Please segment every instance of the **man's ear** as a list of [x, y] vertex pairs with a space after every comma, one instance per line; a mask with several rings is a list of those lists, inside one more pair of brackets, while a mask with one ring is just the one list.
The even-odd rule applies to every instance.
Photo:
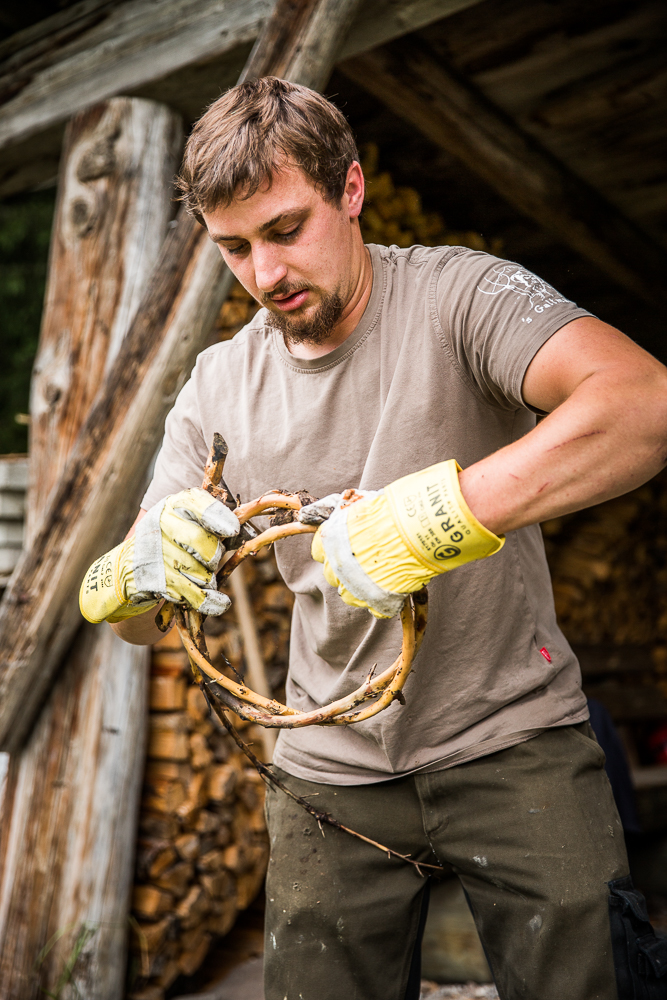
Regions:
[[346, 204], [348, 214], [351, 219], [358, 218], [361, 212], [363, 206], [365, 187], [363, 172], [359, 162], [354, 160], [348, 170], [344, 194], [344, 200]]

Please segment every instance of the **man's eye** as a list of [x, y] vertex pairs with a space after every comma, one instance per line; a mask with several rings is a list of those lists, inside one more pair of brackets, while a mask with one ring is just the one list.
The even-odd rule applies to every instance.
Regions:
[[276, 233], [275, 235], [278, 239], [287, 241], [291, 238], [295, 238], [300, 232], [302, 227], [302, 223], [300, 223], [290, 230], [285, 232]]
[[247, 244], [241, 244], [234, 247], [228, 246], [225, 248], [227, 252], [233, 255], [239, 255], [246, 252], [247, 248]]

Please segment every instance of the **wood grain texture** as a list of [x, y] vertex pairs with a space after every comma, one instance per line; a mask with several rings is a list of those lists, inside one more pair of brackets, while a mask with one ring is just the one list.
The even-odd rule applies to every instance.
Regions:
[[[80, 947], [70, 988], [93, 1000], [119, 1000], [123, 996], [129, 898], [147, 722], [148, 649], [125, 645], [109, 628], [83, 624], [26, 746], [12, 757], [0, 831], [0, 995], [35, 1000], [46, 990], [56, 993], [68, 956]], [[53, 490], [63, 472], [72, 445], [136, 311], [168, 227], [172, 178], [183, 141], [180, 119], [162, 105], [118, 97], [77, 116], [68, 126], [51, 247], [48, 287], [33, 384], [27, 543], [35, 536]], [[62, 935], [41, 962], [37, 958], [56, 934]]]
[[664, 168], [667, 128], [667, 6], [660, 0], [639, 0], [631, 4], [592, 0], [583, 5], [575, 0], [550, 3], [545, 0], [488, 0], [477, 10], [464, 11], [422, 34], [438, 60], [453, 66], [545, 148], [560, 159], [660, 243], [667, 248], [667, 181]]
[[[109, 629], [88, 628], [77, 642], [63, 674], [39, 720], [29, 744], [16, 762], [11, 822], [6, 824], [0, 895], [0, 995], [15, 1000], [36, 1000], [54, 989], [78, 940], [84, 943], [71, 980], [88, 1000], [119, 1000], [123, 995], [129, 898], [138, 801], [143, 767], [142, 735], [146, 724], [147, 672], [134, 647], [121, 644]], [[40, 953], [55, 934], [62, 934], [42, 962]]]
[[31, 386], [30, 476], [27, 535], [29, 541], [54, 486], [64, 469], [66, 458], [133, 317], [158, 256], [169, 222], [171, 184], [183, 141], [180, 120], [162, 104], [119, 97], [78, 115], [68, 127], [52, 238], [42, 326]]
[[[273, 6], [271, 0], [133, 0], [123, 3], [86, 1], [44, 22], [6, 41], [0, 48], [0, 148], [6, 148], [0, 173], [0, 196], [13, 193], [54, 176], [63, 124], [74, 114], [90, 104], [118, 94], [132, 94], [164, 101], [192, 121], [235, 77], [228, 78], [229, 68], [241, 70], [246, 54]], [[480, 0], [367, 0], [360, 8], [340, 54], [348, 57], [474, 4]], [[334, 26], [339, 15], [335, 9], [329, 23]]]
[[[203, 228], [181, 211], [169, 232], [138, 312], [70, 453], [67, 469], [55, 488], [46, 516], [21, 558], [0, 607], [0, 645], [4, 651], [0, 671], [0, 748], [14, 750], [26, 739], [67, 646], [80, 620], [76, 597], [82, 577], [93, 559], [118, 541], [131, 522], [141, 495], [144, 473], [161, 437], [163, 422], [202, 347], [232, 283], [231, 275]], [[328, 48], [320, 53], [323, 64], [332, 63], [343, 39], [329, 35]], [[338, 0], [319, 0], [311, 15], [312, 20], [336, 9]], [[306, 85], [312, 82], [308, 64], [295, 75], [289, 66], [284, 76]], [[298, 28], [301, 37], [308, 38], [310, 19]]]
[[294, 80], [307, 79], [313, 88], [319, 89], [326, 83], [331, 71], [334, 59], [348, 33], [358, 6], [357, 0], [340, 0], [335, 4], [321, 4], [314, 0], [278, 0], [270, 19], [258, 38], [241, 78], [247, 80], [269, 75], [284, 76], [289, 71]]
[[152, 78], [166, 75], [185, 63], [214, 56], [255, 38], [271, 7], [269, 0], [243, 0], [239, 3], [220, 0], [193, 3], [189, 0], [132, 0], [110, 7], [92, 26], [64, 39], [45, 52], [41, 40], [38, 53], [30, 45], [8, 59], [7, 72], [0, 77], [0, 86], [7, 96], [0, 125], [0, 144], [14, 142], [59, 120], [64, 121], [87, 105], [135, 88]]
[[593, 262], [616, 281], [650, 304], [664, 305], [667, 298], [664, 285], [667, 261], [665, 253], [596, 191], [519, 128], [472, 85], [436, 59], [423, 41], [414, 37], [343, 62], [339, 69], [386, 104], [393, 112], [414, 124], [432, 141], [454, 155], [511, 203], [571, 248]]
[[22, 556], [0, 606], [0, 635], [4, 650], [0, 671], [0, 736], [5, 750], [18, 747], [26, 736], [50, 686], [52, 676], [81, 619], [77, 599], [78, 587], [86, 569], [97, 555], [119, 541], [131, 523], [143, 491], [146, 470], [161, 437], [164, 420], [207, 337], [231, 283], [218, 252], [199, 225], [181, 216], [176, 227], [171, 228], [141, 307], [70, 454], [66, 473], [57, 484], [45, 519]]

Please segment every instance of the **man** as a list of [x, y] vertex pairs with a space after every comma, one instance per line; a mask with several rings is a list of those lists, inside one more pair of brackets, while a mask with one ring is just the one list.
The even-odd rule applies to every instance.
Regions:
[[[328, 702], [356, 688], [372, 666], [391, 663], [401, 636], [396, 612], [406, 594], [430, 581], [430, 624], [400, 704], [355, 727], [311, 728], [280, 734], [273, 763], [288, 784], [347, 825], [417, 860], [453, 866], [464, 885], [502, 1000], [614, 1000], [664, 988], [649, 960], [636, 955], [638, 933], [653, 943], [630, 882], [622, 834], [583, 695], [577, 662], [556, 623], [539, 522], [631, 490], [662, 469], [667, 457], [667, 371], [639, 347], [517, 265], [459, 247], [364, 247], [358, 226], [365, 186], [353, 139], [342, 114], [316, 93], [270, 78], [233, 88], [207, 111], [189, 138], [181, 178], [182, 195], [243, 285], [265, 307], [235, 339], [204, 351], [166, 423], [165, 439], [134, 535], [92, 566], [82, 588], [82, 610], [92, 621], [105, 619], [130, 643], [155, 641], [154, 609], [161, 595], [219, 614], [228, 602], [215, 591], [214, 572], [238, 521], [197, 487], [215, 430], [230, 444], [225, 474], [233, 491], [248, 500], [274, 486], [331, 496], [335, 511], [312, 545], [304, 536], [278, 544], [279, 569], [295, 595], [288, 701], [301, 710]], [[267, 883], [266, 1000], [414, 1000], [419, 994], [419, 946], [426, 885], [413, 868], [337, 831], [321, 832], [285, 795], [267, 793], [272, 856]], [[338, 494], [351, 486], [362, 498], [346, 506]]]

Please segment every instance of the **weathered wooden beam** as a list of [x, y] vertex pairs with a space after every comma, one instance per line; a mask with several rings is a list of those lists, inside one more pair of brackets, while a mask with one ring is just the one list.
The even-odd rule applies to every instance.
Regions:
[[342, 62], [338, 68], [384, 103], [389, 109], [421, 130], [433, 142], [455, 156], [510, 203], [544, 227], [566, 245], [589, 260], [625, 288], [652, 305], [664, 306], [667, 300], [664, 276], [667, 271], [667, 254], [594, 189], [538, 144], [473, 86], [435, 59], [424, 42], [411, 37]]
[[[23, 553], [0, 607], [0, 748], [12, 750], [23, 743], [80, 619], [76, 599], [81, 578], [94, 558], [119, 539], [131, 520], [141, 494], [144, 474], [161, 436], [163, 421], [206, 339], [232, 279], [205, 230], [181, 211], [167, 237], [157, 266], [132, 325], [71, 452], [65, 472], [54, 491], [48, 511], [30, 547]], [[329, 14], [342, 27], [360, 0], [317, 0], [305, 22], [296, 21], [295, 64], [300, 67], [298, 75], [290, 64], [283, 76], [308, 85], [331, 69], [344, 38], [329, 34], [324, 48], [320, 28]], [[290, 0], [277, 0], [277, 17]], [[319, 65], [308, 54], [318, 53]], [[247, 74], [254, 74], [252, 59]], [[270, 20], [264, 30], [272, 31]]]
[[77, 115], [68, 126], [48, 266], [48, 280], [39, 346], [34, 365], [31, 386], [31, 417], [27, 541], [29, 545], [50, 495], [61, 476], [73, 444], [134, 317], [162, 247], [172, 212], [173, 176], [180, 159], [184, 134], [180, 118], [163, 105], [136, 99], [114, 98]]
[[[160, 0], [128, 0], [122, 4], [111, 0], [87, 0], [0, 44], [0, 148], [4, 149], [0, 180], [0, 197], [53, 178], [64, 122], [86, 106], [115, 95], [130, 94], [164, 101], [192, 121], [224, 86], [232, 85], [272, 5], [272, 0]], [[479, 2], [475, 0], [368, 0], [360, 7], [342, 51], [342, 57], [351, 56]]]
[[[8, 798], [0, 812], [0, 996], [35, 1000], [49, 990], [54, 995], [68, 955], [81, 950], [70, 981], [89, 1000], [121, 1000], [123, 995], [128, 913], [147, 721], [148, 649], [124, 644], [112, 631], [85, 623], [68, 651], [62, 670], [26, 746], [12, 757]], [[65, 467], [72, 446], [137, 309], [168, 228], [172, 179], [182, 144], [181, 120], [165, 106], [137, 99], [115, 98], [73, 118], [67, 131], [51, 245], [48, 286], [32, 387], [27, 545], [37, 533], [50, 496]], [[37, 958], [55, 934], [61, 935], [40, 963]]]
[[121, 539], [142, 496], [145, 474], [162, 432], [163, 422], [202, 347], [232, 282], [219, 254], [196, 223], [181, 215], [168, 235], [142, 305], [70, 455], [67, 471], [56, 487], [48, 513], [29, 548], [24, 551], [0, 606], [0, 643], [3, 649], [0, 665], [0, 695], [5, 711], [5, 722], [0, 718], [0, 748], [12, 750], [22, 743], [49, 688], [55, 670], [81, 620], [76, 601], [77, 586], [87, 565], [98, 554]]
[[320, 5], [316, 0], [282, 0], [276, 6], [273, 15], [258, 38], [239, 81], [256, 79], [269, 75], [300, 80], [308, 80], [311, 87], [321, 89], [329, 77], [333, 63], [329, 56], [333, 46], [337, 45], [339, 39], [347, 39], [359, 4]]
[[[124, 995], [125, 960], [138, 804], [143, 774], [144, 748], [141, 736], [147, 725], [148, 671], [137, 661], [137, 648], [118, 641], [109, 628], [99, 634], [87, 628], [69, 653], [67, 666], [37, 724], [29, 742], [11, 769], [12, 776], [2, 807], [9, 819], [2, 823], [0, 909], [1, 952], [0, 957], [0, 995], [15, 1000], [42, 1000], [47, 989], [53, 995], [68, 960], [82, 947], [70, 979], [80, 991], [66, 994], [93, 1000], [120, 1000]], [[40, 962], [40, 953], [51, 939], [52, 947]]]

